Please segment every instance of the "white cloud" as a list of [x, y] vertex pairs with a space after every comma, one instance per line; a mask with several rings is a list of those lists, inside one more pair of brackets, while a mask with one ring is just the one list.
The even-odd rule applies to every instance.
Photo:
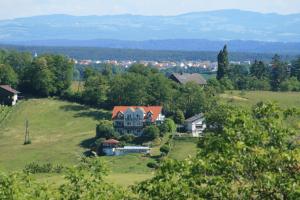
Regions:
[[37, 15], [53, 14], [60, 13], [76, 15], [93, 15], [116, 14], [130, 13], [134, 14], [153, 15], [175, 15], [181, 13], [209, 10], [226, 9], [239, 9], [263, 12], [274, 12], [286, 14], [300, 12], [300, 0], [208, 0], [210, 1], [204, 0], [0, 0], [0, 19]]

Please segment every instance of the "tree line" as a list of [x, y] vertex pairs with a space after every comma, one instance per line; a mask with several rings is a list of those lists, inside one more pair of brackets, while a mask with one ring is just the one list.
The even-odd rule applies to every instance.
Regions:
[[228, 53], [229, 55], [226, 45], [219, 53], [218, 56], [218, 63], [217, 80], [225, 82], [228, 87], [227, 89], [250, 90], [261, 90], [284, 91], [300, 91], [300, 58], [293, 60], [290, 64], [282, 60], [282, 59], [278, 54], [274, 55], [270, 63], [268, 65], [262, 61], [255, 60], [255, 61], [250, 67], [245, 65], [235, 65], [229, 64]]
[[83, 75], [82, 86], [82, 90], [69, 91], [65, 96], [67, 99], [103, 108], [110, 109], [114, 106], [119, 105], [137, 106], [152, 105], [160, 105], [164, 107], [164, 112], [168, 115], [175, 115], [176, 111], [179, 110], [184, 113], [186, 117], [202, 112], [213, 104], [215, 100], [215, 90], [211, 87], [202, 87], [192, 82], [185, 85], [181, 85], [171, 80], [165, 76], [156, 69], [152, 67], [148, 67], [140, 64], [134, 64], [125, 72], [114, 74], [112, 71], [112, 67], [108, 65], [100, 70], [89, 67], [85, 68]]
[[37, 96], [45, 97], [50, 96], [60, 96], [69, 89], [73, 79], [73, 71], [74, 65], [72, 61], [65, 56], [45, 54], [37, 57], [33, 57], [30, 53], [17, 53], [19, 52], [0, 50], [0, 84], [6, 84], [18, 89], [23, 93], [32, 95]]

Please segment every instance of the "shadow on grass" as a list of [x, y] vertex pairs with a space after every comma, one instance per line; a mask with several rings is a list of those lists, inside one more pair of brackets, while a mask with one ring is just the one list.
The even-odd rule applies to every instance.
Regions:
[[93, 110], [88, 107], [89, 106], [79, 105], [63, 105], [65, 106], [61, 106], [60, 108], [65, 111], [73, 111], [78, 112], [74, 114], [75, 119], [76, 118], [85, 117], [93, 118], [94, 120], [109, 119], [111, 118], [111, 114], [109, 112], [102, 110]]
[[79, 145], [84, 148], [91, 148], [95, 142], [96, 140], [97, 139], [93, 137], [93, 138], [86, 139], [82, 141], [81, 141]]
[[100, 111], [90, 111], [80, 112], [74, 115], [74, 117], [89, 117], [94, 119], [95, 120], [109, 119], [111, 118], [111, 114], [107, 112], [99, 110]]

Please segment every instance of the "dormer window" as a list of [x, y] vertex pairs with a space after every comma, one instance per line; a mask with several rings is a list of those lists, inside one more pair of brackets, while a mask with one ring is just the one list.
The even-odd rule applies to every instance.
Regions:
[[147, 113], [147, 118], [151, 118], [153, 114], [151, 111]]
[[120, 111], [117, 115], [117, 118], [123, 118], [124, 116], [125, 115], [121, 112]]

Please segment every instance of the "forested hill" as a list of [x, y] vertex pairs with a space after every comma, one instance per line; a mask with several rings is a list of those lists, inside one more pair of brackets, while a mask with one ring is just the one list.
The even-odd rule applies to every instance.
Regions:
[[219, 40], [191, 39], [177, 39], [155, 40], [136, 41], [130, 40], [116, 40], [106, 39], [84, 40], [55, 39], [53, 40], [42, 40], [20, 41], [6, 41], [6, 43], [10, 44], [26, 46], [44, 46], [53, 47], [57, 46], [72, 47], [87, 47], [110, 48], [132, 49], [151, 50], [161, 50], [184, 51], [217, 51], [222, 48], [226, 44], [230, 48], [231, 52], [243, 52], [268, 53], [293, 54], [300, 54], [300, 42], [291, 42], [287, 43], [281, 42], [271, 42], [255, 41], [233, 40], [225, 41]]
[[238, 10], [219, 10], [211, 11], [190, 13], [174, 16], [152, 16], [132, 15], [128, 14], [124, 15], [89, 16], [50, 15], [4, 20], [0, 20], [0, 40], [5, 41], [22, 41], [39, 40], [60, 39], [83, 40], [100, 39], [143, 40], [186, 39], [230, 40], [246, 40], [269, 41], [296, 42], [300, 42], [300, 14], [282, 15], [273, 13], [269, 14]]
[[[159, 60], [157, 61], [166, 60], [174, 61], [189, 60], [205, 60], [216, 61], [218, 52], [216, 51], [173, 51], [151, 50], [124, 49], [105, 48], [87, 47], [52, 47], [30, 46], [1, 45], [0, 44], [0, 49], [14, 50], [19, 51], [35, 53], [40, 54], [50, 53], [57, 54], [61, 54], [77, 59], [82, 59], [103, 60], [107, 59], [118, 60]], [[275, 54], [269, 53], [254, 53], [232, 52], [230, 55], [230, 60], [236, 61], [257, 60], [270, 61]], [[288, 55], [282, 54], [281, 56], [282, 60], [292, 60], [296, 58], [296, 55]]]

